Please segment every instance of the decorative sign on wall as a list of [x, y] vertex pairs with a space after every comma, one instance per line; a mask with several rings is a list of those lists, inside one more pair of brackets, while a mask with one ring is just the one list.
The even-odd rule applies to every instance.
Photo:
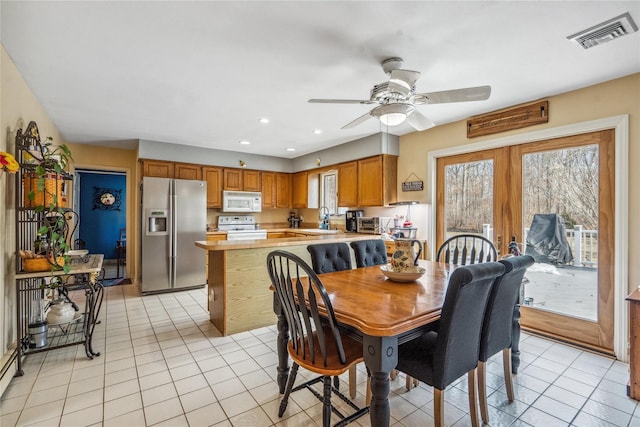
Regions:
[[549, 116], [548, 100], [536, 102], [513, 108], [489, 114], [473, 117], [467, 121], [467, 137], [470, 138], [478, 136], [492, 134], [548, 122]]
[[[423, 189], [423, 181], [417, 176], [412, 172], [402, 184], [402, 191], [422, 191]], [[413, 177], [414, 181], [410, 181]]]
[[94, 198], [94, 204], [93, 209], [111, 210], [115, 210], [119, 211], [121, 204], [121, 190], [110, 188], [103, 188], [95, 187]]

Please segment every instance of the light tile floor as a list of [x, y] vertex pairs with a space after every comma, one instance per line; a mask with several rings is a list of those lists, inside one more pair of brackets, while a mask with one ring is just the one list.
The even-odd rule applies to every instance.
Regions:
[[[107, 287], [104, 305], [94, 339], [94, 348], [102, 355], [89, 361], [80, 345], [25, 357], [24, 376], [14, 378], [0, 401], [0, 422], [1, 426], [189, 426], [305, 426], [321, 424], [321, 405], [307, 390], [294, 393], [284, 417], [278, 419], [277, 412], [280, 398], [275, 380], [277, 360], [275, 351], [276, 327], [267, 327], [223, 338], [209, 321], [206, 306], [206, 293], [204, 289], [141, 297], [134, 285]], [[516, 401], [508, 405], [501, 375], [501, 356], [488, 363], [488, 374], [491, 426], [640, 426], [640, 411], [637, 402], [626, 397], [627, 364], [547, 340], [524, 334], [521, 345], [522, 361], [519, 374], [515, 377]], [[404, 375], [399, 375], [391, 384], [391, 426], [429, 426], [433, 424], [433, 395], [431, 389], [423, 384], [407, 393], [404, 387]], [[449, 426], [465, 426], [470, 424], [467, 408], [466, 378], [449, 387], [445, 394], [445, 423]], [[365, 370], [359, 366], [357, 404], [364, 401]], [[365, 416], [351, 425], [369, 426], [369, 418]], [[341, 387], [346, 390], [346, 376]]]

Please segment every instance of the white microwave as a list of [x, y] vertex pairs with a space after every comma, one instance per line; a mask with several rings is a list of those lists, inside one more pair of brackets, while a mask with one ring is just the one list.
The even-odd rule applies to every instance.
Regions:
[[262, 194], [258, 192], [227, 191], [223, 191], [223, 203], [222, 212], [261, 212], [262, 202]]

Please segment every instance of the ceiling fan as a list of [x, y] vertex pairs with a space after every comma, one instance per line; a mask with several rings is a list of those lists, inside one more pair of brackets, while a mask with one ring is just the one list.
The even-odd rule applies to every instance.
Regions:
[[399, 57], [385, 59], [381, 64], [384, 72], [390, 76], [388, 81], [373, 86], [370, 93], [370, 99], [366, 100], [340, 99], [308, 99], [309, 103], [369, 104], [380, 104], [370, 111], [342, 127], [342, 129], [350, 129], [364, 122], [370, 118], [378, 118], [385, 126], [398, 126], [406, 120], [414, 129], [421, 131], [433, 127], [434, 123], [416, 109], [416, 105], [459, 102], [476, 101], [486, 100], [490, 97], [491, 86], [481, 86], [427, 93], [415, 93], [415, 85], [421, 74], [420, 72], [402, 69], [404, 61]]

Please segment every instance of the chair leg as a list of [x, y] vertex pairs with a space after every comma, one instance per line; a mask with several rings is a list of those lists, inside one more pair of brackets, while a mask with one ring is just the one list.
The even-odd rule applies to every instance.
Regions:
[[330, 427], [331, 421], [331, 414], [332, 410], [331, 405], [331, 389], [332, 385], [330, 376], [324, 376], [323, 401], [323, 427]]
[[486, 362], [479, 361], [477, 370], [479, 402], [480, 410], [481, 417], [484, 424], [488, 424], [489, 422], [486, 383]]
[[419, 380], [408, 375], [406, 375], [406, 383], [405, 388], [406, 386], [407, 391], [409, 391], [413, 388], [417, 387], [419, 383]]
[[288, 403], [288, 399], [290, 395], [294, 385], [298, 369], [299, 366], [295, 363], [293, 363], [289, 375], [284, 395], [281, 402], [278, 414], [279, 417], [282, 417], [286, 409]]
[[398, 371], [397, 369], [393, 369], [390, 373], [390, 380], [394, 380], [397, 377]]
[[514, 401], [514, 392], [512, 375], [511, 356], [511, 348], [507, 348], [503, 350], [503, 364], [505, 384], [506, 389], [508, 398], [508, 400], [510, 403]]
[[444, 391], [434, 387], [434, 411], [435, 427], [444, 427]]
[[333, 387], [339, 390], [340, 385], [340, 381], [338, 376], [334, 376], [333, 379]]
[[475, 368], [468, 372], [468, 387], [469, 403], [469, 407], [471, 419], [471, 425], [474, 427], [479, 427], [478, 415], [477, 412], [476, 375], [476, 370]]
[[357, 376], [357, 372], [356, 365], [354, 365], [349, 368], [349, 394], [351, 399], [355, 399], [356, 397]]

